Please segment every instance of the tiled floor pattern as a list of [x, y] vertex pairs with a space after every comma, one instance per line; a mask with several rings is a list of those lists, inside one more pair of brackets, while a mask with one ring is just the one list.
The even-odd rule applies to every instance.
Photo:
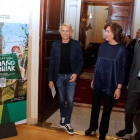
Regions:
[[[89, 128], [90, 119], [91, 109], [91, 105], [81, 104], [79, 104], [75, 103], [73, 110], [72, 116], [71, 119], [71, 124], [75, 131], [76, 131], [80, 132], [84, 134], [84, 131]], [[115, 134], [119, 131], [119, 130], [124, 129], [125, 124], [124, 121], [125, 116], [124, 109], [117, 108], [113, 108], [113, 110], [111, 114], [110, 122], [109, 131], [107, 135], [108, 136], [115, 137], [117, 138]], [[51, 127], [59, 127], [60, 119], [60, 111], [59, 109], [49, 118], [48, 118], [46, 122], [52, 123]], [[102, 107], [101, 109], [99, 119], [99, 123], [101, 118], [102, 112]], [[127, 135], [123, 138], [129, 139], [130, 137], [131, 136]], [[134, 135], [136, 131], [135, 127], [134, 125], [134, 130], [132, 135]], [[97, 135], [99, 132], [100, 131], [96, 131]]]

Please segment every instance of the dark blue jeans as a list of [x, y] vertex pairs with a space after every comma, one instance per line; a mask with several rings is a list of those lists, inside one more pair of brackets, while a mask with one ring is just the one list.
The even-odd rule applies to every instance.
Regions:
[[[60, 109], [61, 117], [65, 117], [65, 124], [70, 124], [70, 121], [73, 108], [73, 103], [75, 91], [76, 86], [76, 82], [71, 82], [73, 83], [69, 82], [69, 81], [72, 74], [59, 74], [58, 77], [58, 79], [56, 83], [58, 88], [59, 94]], [[67, 94], [67, 104], [66, 106], [65, 102], [66, 92]]]

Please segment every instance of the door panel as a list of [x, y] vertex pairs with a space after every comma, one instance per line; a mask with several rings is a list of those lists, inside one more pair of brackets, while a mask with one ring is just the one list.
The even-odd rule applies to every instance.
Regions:
[[124, 34], [126, 35], [130, 35], [131, 31], [132, 18], [133, 10], [133, 2], [129, 3], [109, 3], [109, 9], [108, 18], [108, 22], [116, 22], [122, 26]]
[[59, 33], [58, 32], [59, 26], [63, 21], [64, 13], [63, 15], [64, 7], [64, 0], [41, 0], [40, 27], [40, 36], [39, 63], [39, 87], [38, 106], [38, 125], [40, 125], [53, 113], [59, 108], [58, 97], [58, 90], [56, 89], [57, 92], [55, 98], [52, 97], [51, 90], [49, 89], [48, 82], [48, 77], [49, 63], [50, 55], [52, 44], [55, 41], [61, 39], [61, 37]]
[[[62, 4], [55, 1], [57, 0], [50, 0], [48, 6], [49, 11], [48, 18], [48, 30], [54, 30], [58, 31], [59, 27], [60, 19], [60, 13], [61, 9], [60, 11], [61, 5]], [[55, 12], [54, 11], [53, 13], [54, 9], [56, 9]]]
[[47, 28], [46, 32], [49, 33], [58, 33], [59, 27], [62, 23], [63, 22], [64, 10], [64, 0], [56, 0], [58, 1], [54, 0], [48, 0], [47, 5], [47, 22], [46, 20], [47, 24]]

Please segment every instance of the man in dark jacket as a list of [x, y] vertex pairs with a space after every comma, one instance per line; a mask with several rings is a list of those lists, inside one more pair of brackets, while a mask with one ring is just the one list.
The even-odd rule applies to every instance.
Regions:
[[136, 38], [132, 40], [131, 45], [132, 48], [135, 48], [135, 44], [138, 43], [140, 43], [140, 29], [138, 29], [136, 33]]
[[[115, 134], [119, 137], [122, 137], [126, 135], [127, 134], [131, 134], [133, 131], [133, 119], [136, 112], [137, 107], [139, 99], [140, 99], [140, 43], [137, 43], [135, 46], [135, 51], [133, 61], [131, 68], [129, 79], [128, 93], [127, 104], [126, 102], [126, 107], [125, 112], [126, 110], [125, 123], [125, 129], [122, 130]], [[135, 135], [135, 140], [140, 140], [140, 115], [139, 118], [137, 126], [136, 125], [137, 133]]]
[[[62, 39], [53, 43], [51, 51], [49, 67], [49, 73], [48, 77], [49, 81], [49, 85], [50, 89], [53, 88], [54, 84], [55, 81], [56, 83], [58, 88], [59, 94], [60, 100], [59, 98], [60, 106], [60, 111], [61, 115], [60, 126], [65, 129], [66, 129], [69, 134], [74, 134], [74, 131], [70, 124], [71, 115], [73, 107], [73, 102], [75, 91], [77, 79], [79, 77], [83, 64], [82, 53], [80, 45], [80, 42], [77, 41], [70, 38], [72, 31], [72, 27], [71, 25], [67, 23], [63, 23], [60, 27], [60, 32]], [[65, 101], [66, 93], [67, 91], [67, 105], [65, 105]]]

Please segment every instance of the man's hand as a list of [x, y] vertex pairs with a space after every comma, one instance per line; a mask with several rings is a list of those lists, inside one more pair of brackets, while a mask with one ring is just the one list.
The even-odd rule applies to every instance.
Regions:
[[72, 74], [72, 76], [70, 78], [69, 82], [75, 82], [77, 78], [77, 74]]
[[91, 87], [93, 90], [93, 79], [91, 82]]
[[50, 90], [54, 85], [53, 81], [49, 81], [49, 85], [48, 83]]
[[118, 89], [118, 87], [115, 91], [114, 95], [114, 99], [119, 99], [121, 94], [121, 89]]

